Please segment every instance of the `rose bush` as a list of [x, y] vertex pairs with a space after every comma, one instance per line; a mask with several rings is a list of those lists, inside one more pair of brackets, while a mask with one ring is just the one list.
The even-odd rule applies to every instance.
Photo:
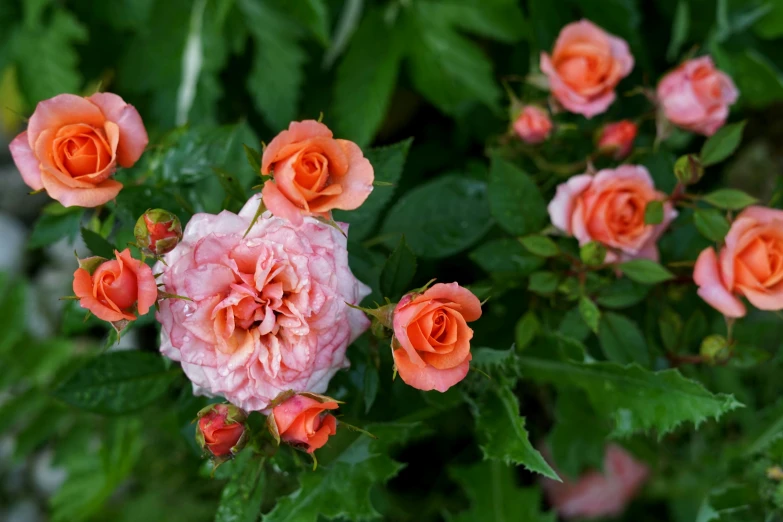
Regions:
[[783, 29], [775, 2], [623, 1], [278, 2], [269, 0], [132, 2], [85, 2], [6, 2], [0, 9], [0, 130], [10, 147], [0, 177], [0, 362], [0, 520], [34, 517], [60, 522], [161, 520], [299, 522], [327, 520], [451, 521], [605, 519], [639, 522], [773, 522], [783, 515], [780, 381], [783, 189], [777, 152], [783, 136], [776, 121], [783, 99]]

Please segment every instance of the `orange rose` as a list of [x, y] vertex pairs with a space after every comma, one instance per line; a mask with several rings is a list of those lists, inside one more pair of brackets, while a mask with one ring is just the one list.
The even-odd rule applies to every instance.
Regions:
[[86, 98], [70, 94], [63, 94], [39, 103], [29, 121], [28, 129], [17, 136], [10, 144], [11, 153], [25, 183], [35, 190], [43, 190], [65, 206], [96, 207], [116, 197], [123, 185], [111, 178], [117, 163], [124, 167], [130, 167], [140, 158], [149, 140], [140, 116], [134, 107], [125, 103], [119, 96], [109, 93], [97, 93]]
[[283, 131], [274, 138], [265, 149], [262, 158], [261, 172], [265, 175], [272, 175], [274, 179], [265, 183], [262, 192], [263, 202], [272, 213], [299, 226], [303, 221], [303, 214], [328, 218], [332, 209], [354, 210], [366, 200], [373, 188], [374, 172], [372, 166], [355, 143], [346, 140], [336, 139], [326, 125], [313, 120], [300, 122], [292, 122], [287, 131]]
[[625, 41], [608, 33], [588, 20], [582, 20], [566, 25], [561, 31], [556, 41], [551, 57], [543, 52], [541, 56], [541, 70], [548, 77], [552, 93], [567, 110], [589, 117], [604, 112], [615, 99], [614, 89], [621, 79], [630, 73], [634, 64], [634, 60]]
[[434, 389], [443, 392], [463, 379], [467, 374], [471, 358], [470, 347], [473, 331], [466, 324], [481, 317], [481, 303], [475, 295], [455, 282], [448, 284], [436, 284], [421, 294], [407, 294], [395, 307], [392, 323], [395, 339], [393, 357], [399, 375], [406, 384], [425, 391]]
[[[553, 226], [578, 239], [580, 246], [595, 240], [614, 250], [607, 253], [605, 262], [614, 262], [637, 258], [658, 259], [657, 241], [677, 214], [670, 201], [666, 201], [666, 195], [655, 189], [652, 178], [645, 167], [634, 165], [622, 165], [615, 169], [603, 169], [592, 175], [585, 174], [574, 176], [557, 187], [556, 194], [547, 207]], [[664, 219], [659, 225], [646, 224], [644, 218], [646, 206], [652, 201], [663, 201]]]
[[328, 410], [338, 409], [338, 402], [330, 400], [321, 401], [306, 395], [295, 395], [274, 407], [270, 416], [270, 421], [274, 423], [274, 428], [281, 439], [287, 443], [305, 448], [308, 453], [312, 453], [326, 444], [328, 438], [336, 433], [336, 419], [333, 415], [324, 413]]
[[[85, 268], [78, 268], [74, 274], [73, 288], [81, 307], [89, 310], [100, 319], [111, 322], [136, 320], [135, 311], [144, 316], [157, 299], [157, 286], [151, 268], [140, 260], [132, 258], [129, 249], [119, 252], [115, 251], [116, 260], [105, 260], [90, 272]], [[98, 261], [102, 258], [91, 258]]]
[[738, 296], [743, 296], [758, 309], [775, 311], [783, 309], [783, 211], [761, 207], [749, 207], [738, 215], [725, 239], [725, 245], [717, 256], [712, 247], [706, 249], [699, 255], [694, 268], [694, 281], [699, 286], [698, 293], [706, 302], [728, 317], [743, 317], [746, 313], [745, 306]]

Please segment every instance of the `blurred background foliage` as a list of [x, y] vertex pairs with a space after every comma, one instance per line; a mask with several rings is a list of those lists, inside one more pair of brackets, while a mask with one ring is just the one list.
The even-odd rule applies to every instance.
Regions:
[[[607, 348], [582, 320], [576, 303], [541, 271], [545, 263], [510, 237], [536, 232], [548, 223], [542, 207], [561, 178], [503, 140], [510, 118], [503, 82], [525, 99], [543, 100], [546, 94], [522, 83], [566, 23], [584, 17], [628, 41], [637, 64], [606, 116], [591, 121], [565, 114], [557, 117], [589, 137], [602, 121], [637, 117], [649, 108], [642, 96], [625, 96], [634, 86], [654, 87], [658, 78], [690, 52], [710, 53], [742, 93], [733, 118], [748, 120], [741, 148], [730, 162], [710, 169], [698, 190], [732, 185], [780, 208], [783, 145], [783, 2], [777, 0], [98, 0], [3, 0], [0, 4], [0, 116], [6, 143], [20, 130], [37, 102], [63, 92], [115, 91], [138, 108], [151, 135], [150, 148], [137, 167], [117, 174], [127, 187], [99, 216], [49, 203], [43, 195], [28, 197], [4, 147], [0, 187], [3, 249], [0, 300], [0, 519], [18, 521], [54, 520], [195, 521], [218, 520], [253, 520], [260, 507], [270, 521], [360, 520], [382, 516], [388, 520], [555, 520], [542, 502], [534, 474], [515, 466], [519, 449], [501, 439], [508, 430], [522, 430], [535, 444], [547, 437], [562, 470], [570, 475], [599, 464], [605, 437], [618, 435], [621, 410], [595, 392], [612, 380], [610, 367], [590, 381], [570, 381], [565, 363], [541, 364], [573, 342], [602, 360]], [[184, 375], [161, 360], [111, 359], [130, 376], [115, 392], [122, 407], [106, 412], [64, 385], [88, 366], [97, 353], [157, 352], [157, 333], [152, 315], [141, 320], [120, 341], [71, 302], [57, 301], [71, 291], [72, 251], [97, 253], [130, 242], [132, 224], [147, 207], [167, 207], [186, 221], [194, 212], [239, 208], [257, 180], [241, 145], [258, 148], [294, 120], [320, 117], [339, 136], [368, 147], [378, 178], [394, 186], [377, 188], [365, 208], [335, 217], [352, 222], [350, 253], [355, 274], [374, 288], [371, 300], [381, 300], [381, 268], [402, 234], [418, 261], [414, 283], [458, 280], [489, 300], [473, 344], [503, 351], [514, 343], [523, 356], [512, 365], [501, 352], [482, 352], [476, 363], [494, 379], [471, 375], [461, 390], [426, 395], [391, 381], [388, 348], [367, 335], [348, 350], [353, 369], [336, 377], [329, 392], [350, 402], [341, 410], [347, 420], [380, 435], [376, 442], [343, 430], [318, 457], [324, 463], [317, 473], [288, 451], [260, 478], [246, 458], [224, 465], [213, 478], [192, 441], [192, 419], [205, 400], [193, 397]], [[736, 325], [735, 338], [746, 350], [725, 365], [681, 367], [683, 373], [746, 405], [715, 420], [675, 428], [682, 420], [701, 421], [733, 409], [726, 395], [654, 403], [673, 410], [674, 425], [631, 426], [626, 443], [654, 469], [654, 478], [622, 520], [687, 522], [779, 520], [783, 489], [766, 471], [783, 463], [780, 316], [757, 312]], [[620, 360], [637, 349], [646, 371], [667, 368], [664, 352], [695, 353], [706, 335], [726, 330], [719, 316], [698, 300], [691, 284], [642, 287], [625, 281], [607, 291], [601, 306], [624, 311], [604, 320], [631, 323], [632, 339], [622, 339]], [[647, 121], [638, 140], [638, 162], [647, 165], [661, 190], [673, 188], [672, 166], [678, 154], [699, 149], [700, 139], [678, 131], [653, 151], [654, 121]], [[661, 243], [664, 261], [692, 260], [708, 242], [691, 225], [674, 227]], [[548, 158], [566, 165], [593, 150], [588, 139], [551, 141], [543, 149]], [[527, 187], [514, 173], [521, 167], [536, 184]], [[687, 385], [649, 381], [651, 390]]]

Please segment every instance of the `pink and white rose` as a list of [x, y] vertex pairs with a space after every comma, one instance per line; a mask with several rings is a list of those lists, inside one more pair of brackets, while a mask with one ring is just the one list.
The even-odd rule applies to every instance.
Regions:
[[224, 211], [217, 215], [196, 213], [186, 226], [182, 242], [164, 258], [167, 264], [158, 263], [155, 270], [162, 273], [163, 290], [189, 299], [164, 299], [156, 318], [162, 323], [161, 352], [181, 364], [185, 372], [200, 392], [219, 395], [246, 410], [263, 410], [279, 393], [290, 390], [320, 393], [326, 391], [329, 381], [338, 370], [349, 365], [345, 357], [346, 347], [370, 325], [362, 311], [350, 308], [347, 304], [358, 304], [371, 290], [354, 277], [348, 265], [347, 238], [336, 229], [307, 216], [298, 229], [288, 221], [265, 212], [244, 236], [259, 206], [260, 197], [256, 194], [238, 214]]

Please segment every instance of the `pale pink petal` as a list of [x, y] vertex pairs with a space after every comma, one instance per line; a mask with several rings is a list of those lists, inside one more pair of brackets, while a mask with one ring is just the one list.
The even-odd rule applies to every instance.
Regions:
[[21, 133], [10, 143], [9, 148], [15, 163], [25, 183], [34, 190], [39, 190], [44, 187], [41, 180], [40, 163], [34, 154], [28, 140], [27, 131]]
[[552, 224], [559, 229], [569, 234], [572, 233], [572, 222], [576, 198], [589, 187], [592, 181], [592, 176], [584, 174], [571, 177], [567, 182], [560, 184], [557, 188], [555, 197], [549, 204], [547, 208]]
[[115, 198], [122, 188], [122, 184], [112, 179], [108, 179], [97, 185], [87, 188], [76, 188], [65, 185], [56, 178], [49, 176], [42, 176], [44, 187], [49, 196], [58, 201], [65, 207], [77, 206], [88, 208], [96, 207], [102, 205]]
[[452, 386], [464, 379], [469, 370], [469, 359], [457, 366], [449, 369], [437, 369], [431, 366], [427, 365], [423, 368], [421, 368], [411, 362], [405, 349], [397, 349], [393, 353], [395, 364], [400, 378], [408, 385], [424, 391], [436, 390], [441, 392], [445, 392]]
[[108, 120], [118, 124], [120, 131], [119, 145], [117, 149], [117, 159], [120, 165], [126, 168], [130, 167], [140, 158], [148, 143], [148, 136], [141, 117], [135, 107], [126, 103], [120, 96], [112, 93], [96, 93], [86, 98], [99, 107]]
[[296, 226], [302, 225], [303, 220], [302, 211], [293, 204], [279, 189], [273, 180], [266, 181], [262, 190], [262, 195], [264, 204], [269, 211], [274, 215], [288, 220]]
[[441, 283], [434, 284], [421, 295], [423, 299], [439, 300], [442, 302], [453, 302], [459, 305], [458, 311], [468, 323], [479, 319], [482, 313], [480, 300], [469, 290], [461, 286], [457, 282], [447, 284]]
[[348, 157], [349, 165], [347, 172], [337, 180], [342, 188], [342, 192], [338, 195], [329, 199], [328, 208], [312, 207], [313, 212], [327, 211], [334, 209], [352, 210], [358, 208], [367, 198], [373, 189], [374, 170], [369, 160], [365, 158], [361, 150], [355, 143], [345, 140], [336, 140], [339, 145], [343, 147]]
[[705, 301], [720, 312], [728, 317], [743, 317], [746, 312], [744, 304], [728, 290], [721, 279], [717, 258], [714, 249], [710, 247], [701, 252], [694, 267], [694, 281], [699, 287], [697, 294]]
[[102, 127], [106, 119], [100, 109], [94, 104], [85, 98], [71, 94], [61, 94], [50, 99], [39, 102], [33, 114], [30, 118], [27, 131], [29, 145], [33, 149], [40, 133], [47, 129], [53, 129], [54, 131], [67, 124], [83, 123], [98, 127]]
[[270, 173], [272, 163], [285, 159], [284, 157], [278, 157], [282, 149], [288, 145], [307, 139], [315, 137], [321, 137], [332, 138], [332, 133], [327, 126], [314, 120], [307, 120], [299, 122], [291, 122], [288, 130], [280, 132], [265, 148], [262, 157], [261, 173], [266, 175]]

